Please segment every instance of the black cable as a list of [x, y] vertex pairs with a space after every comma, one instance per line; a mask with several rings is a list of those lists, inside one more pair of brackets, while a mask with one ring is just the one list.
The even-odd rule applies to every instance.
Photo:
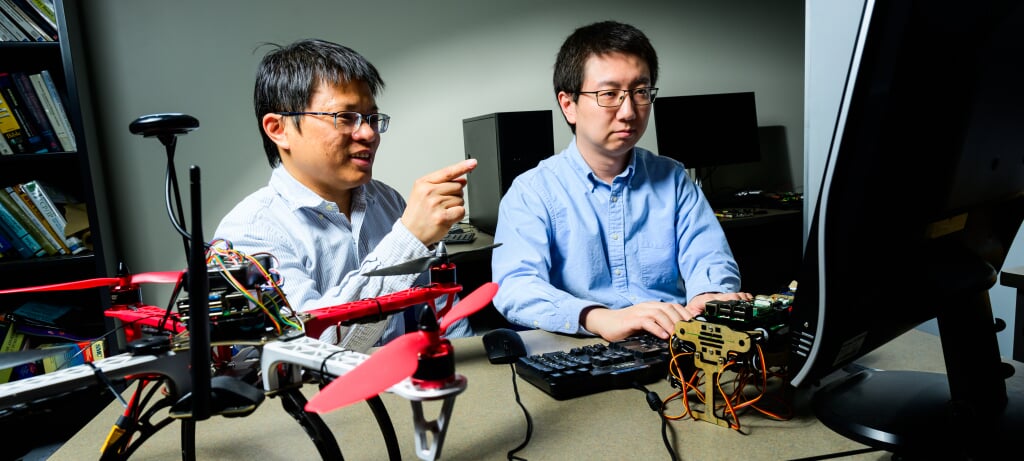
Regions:
[[[166, 210], [172, 224], [175, 229], [183, 238], [183, 243], [186, 255], [190, 255], [190, 250], [189, 243], [192, 237], [185, 228], [184, 225], [185, 220], [180, 191], [173, 159], [174, 155], [174, 147], [176, 143], [176, 137], [171, 139], [170, 143], [167, 147], [167, 164], [165, 174], [165, 200]], [[178, 217], [175, 216], [175, 207]]]
[[514, 455], [527, 446], [532, 436], [533, 428], [533, 423], [532, 418], [527, 409], [522, 403], [518, 389], [516, 375], [513, 363], [509, 363], [509, 366], [512, 373], [512, 383], [516, 402], [522, 410], [526, 419], [527, 427], [525, 438], [522, 443], [507, 453], [507, 459], [510, 461], [526, 461], [528, 460]]
[[802, 458], [792, 459], [789, 461], [813, 461], [837, 458], [850, 456], [878, 451], [882, 450], [878, 448], [865, 448], [863, 449], [852, 450], [848, 451], [835, 453]]
[[664, 406], [661, 399], [657, 393], [649, 390], [641, 384], [634, 382], [632, 387], [645, 393], [645, 398], [650, 410], [658, 412], [662, 424], [661, 431], [662, 439], [672, 461], [677, 461], [678, 457], [674, 450], [668, 437], [668, 420], [664, 414]]

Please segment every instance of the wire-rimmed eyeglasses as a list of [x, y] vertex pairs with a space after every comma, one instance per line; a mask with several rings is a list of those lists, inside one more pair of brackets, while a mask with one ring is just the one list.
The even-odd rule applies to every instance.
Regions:
[[649, 105], [654, 102], [658, 89], [654, 87], [643, 87], [632, 89], [610, 89], [594, 91], [580, 91], [576, 94], [593, 94], [599, 106], [604, 107], [620, 107], [628, 94], [633, 104], [638, 106]]
[[323, 115], [332, 116], [335, 128], [339, 128], [339, 125], [351, 128], [352, 132], [358, 130], [364, 121], [377, 133], [383, 133], [387, 131], [391, 117], [387, 114], [379, 113], [363, 114], [358, 112], [350, 111], [341, 111], [339, 112], [276, 112], [276, 114], [284, 116], [315, 115]]

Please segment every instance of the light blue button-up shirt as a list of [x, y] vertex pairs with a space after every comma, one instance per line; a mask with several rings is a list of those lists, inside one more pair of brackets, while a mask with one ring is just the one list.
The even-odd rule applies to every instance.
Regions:
[[635, 148], [628, 167], [609, 184], [597, 178], [581, 156], [574, 139], [566, 149], [517, 177], [501, 201], [495, 240], [503, 245], [493, 250], [492, 275], [500, 287], [493, 304], [510, 322], [531, 328], [574, 334], [587, 333], [579, 324], [581, 310], [594, 305], [617, 309], [648, 301], [687, 303], [692, 297], [705, 292], [739, 292], [740, 283], [739, 271], [719, 222], [699, 188], [688, 177], [683, 165], [671, 158], [658, 156], [642, 148]]
[[[231, 243], [235, 249], [247, 254], [266, 252], [274, 256], [283, 283], [282, 288], [294, 309], [305, 311], [393, 293], [429, 281], [424, 274], [366, 277], [362, 273], [433, 255], [399, 220], [407, 204], [399, 193], [377, 179], [353, 190], [351, 220], [343, 214], [336, 203], [325, 200], [292, 177], [284, 167], [273, 169], [269, 184], [243, 199], [223, 218], [214, 235]], [[341, 329], [329, 328], [319, 339], [358, 350], [389, 341], [405, 332], [403, 315], [392, 315], [387, 321]], [[473, 334], [466, 320], [449, 327], [448, 338]]]

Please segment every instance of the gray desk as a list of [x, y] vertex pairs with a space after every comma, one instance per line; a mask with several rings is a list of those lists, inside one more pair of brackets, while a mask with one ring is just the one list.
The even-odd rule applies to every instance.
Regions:
[[1000, 282], [1002, 285], [1016, 289], [1016, 293], [1015, 312], [1012, 339], [1012, 359], [1019, 362], [1024, 362], [1024, 267], [1014, 267], [1012, 268], [1005, 268], [1001, 271], [1000, 278]]
[[[616, 390], [565, 401], [557, 401], [522, 380], [517, 381], [522, 400], [532, 416], [535, 430], [528, 446], [517, 454], [531, 461], [577, 459], [602, 460], [654, 460], [669, 459], [661, 437], [661, 420], [648, 408], [641, 393], [632, 389]], [[505, 460], [507, 451], [523, 442], [526, 423], [513, 395], [512, 372], [508, 365], [491, 365], [487, 360], [479, 337], [455, 339], [457, 370], [468, 378], [468, 388], [456, 400], [441, 460]], [[802, 407], [798, 416], [788, 421], [773, 421], [750, 412], [740, 418], [747, 435], [703, 421], [686, 420], [668, 421], [669, 436], [681, 460], [731, 459], [736, 460], [774, 460], [810, 457], [865, 448], [827, 429]], [[297, 424], [284, 412], [278, 399], [268, 399], [252, 415], [241, 418], [215, 417], [197, 424], [197, 460], [305, 460], [320, 459], [312, 443]], [[323, 416], [348, 460], [387, 460], [385, 445], [367, 404], [356, 404]], [[938, 336], [914, 330], [859, 361], [862, 365], [883, 369], [916, 369], [926, 371], [944, 371]], [[50, 461], [95, 459], [111, 425], [123, 410], [116, 401], [52, 456]], [[180, 424], [174, 423], [155, 435], [136, 452], [133, 459], [156, 460], [180, 460]], [[408, 402], [391, 394], [382, 395], [395, 426], [404, 459], [415, 459], [412, 431], [412, 413]], [[588, 344], [593, 342], [536, 331], [523, 332], [531, 352], [558, 349], [574, 344]], [[862, 460], [888, 460], [888, 453], [876, 452], [843, 458]], [[664, 381], [648, 386], [664, 399], [673, 389]], [[429, 419], [437, 417], [433, 401], [425, 405]], [[315, 386], [305, 386], [307, 397], [317, 392]]]

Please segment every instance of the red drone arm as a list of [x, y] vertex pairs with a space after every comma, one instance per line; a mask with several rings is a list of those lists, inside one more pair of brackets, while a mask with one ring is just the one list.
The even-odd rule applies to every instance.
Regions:
[[417, 304], [428, 303], [433, 307], [433, 301], [438, 297], [445, 294], [449, 295], [448, 304], [442, 311], [448, 309], [453, 301], [453, 295], [463, 290], [460, 284], [433, 284], [422, 287], [415, 287], [374, 298], [355, 301], [333, 306], [316, 309], [304, 312], [311, 317], [305, 321], [305, 327], [306, 335], [317, 339], [324, 330], [337, 324], [356, 321], [378, 317], [382, 318], [387, 315]]

